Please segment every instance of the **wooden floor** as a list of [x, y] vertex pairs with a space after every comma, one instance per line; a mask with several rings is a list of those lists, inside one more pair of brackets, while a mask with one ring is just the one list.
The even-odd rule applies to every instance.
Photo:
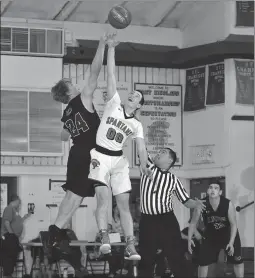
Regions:
[[[247, 247], [242, 249], [242, 255], [244, 262], [244, 278], [254, 278], [254, 248], [250, 247]], [[230, 278], [235, 277], [233, 270], [233, 266], [231, 265], [226, 265], [224, 271], [224, 275], [226, 275], [222, 277], [226, 277]]]
[[[247, 278], [252, 278], [250, 277], [254, 278], [254, 261], [244, 261], [244, 277]], [[233, 266], [229, 265], [229, 267], [228, 265], [225, 271], [225, 277], [226, 277], [230, 278], [235, 277], [233, 269]]]

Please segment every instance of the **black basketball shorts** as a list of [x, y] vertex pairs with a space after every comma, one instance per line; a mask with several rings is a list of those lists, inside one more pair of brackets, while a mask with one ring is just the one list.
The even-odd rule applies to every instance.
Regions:
[[216, 236], [209, 235], [205, 235], [205, 238], [202, 243], [200, 247], [198, 259], [198, 264], [201, 266], [207, 266], [209, 265], [217, 262], [221, 249], [224, 249], [227, 257], [227, 262], [231, 264], [240, 264], [243, 262], [241, 254], [241, 243], [239, 234], [238, 231], [234, 242], [234, 252], [233, 256], [229, 256], [226, 247], [229, 242], [230, 237], [229, 232], [227, 235], [225, 234], [222, 235], [220, 234]]
[[82, 147], [78, 145], [73, 145], [70, 150], [68, 159], [67, 168], [66, 183], [62, 186], [65, 191], [68, 190], [82, 197], [93, 197], [95, 194], [94, 185], [93, 187], [94, 181], [88, 179], [91, 158], [90, 155], [90, 149]]

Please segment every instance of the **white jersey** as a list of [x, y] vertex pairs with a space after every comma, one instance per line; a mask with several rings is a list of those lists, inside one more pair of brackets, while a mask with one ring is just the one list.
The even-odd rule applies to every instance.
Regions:
[[97, 132], [96, 140], [96, 144], [109, 150], [116, 151], [122, 150], [125, 142], [130, 135], [134, 138], [138, 137], [144, 138], [142, 124], [133, 116], [127, 116], [123, 107], [122, 108], [120, 97], [117, 91], [115, 94], [106, 104], [101, 122]]

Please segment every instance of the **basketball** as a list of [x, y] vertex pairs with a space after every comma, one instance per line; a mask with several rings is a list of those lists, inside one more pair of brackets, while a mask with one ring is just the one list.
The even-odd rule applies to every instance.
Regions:
[[110, 11], [108, 15], [108, 20], [112, 27], [113, 27], [116, 29], [123, 29], [127, 27], [131, 23], [132, 17], [130, 12], [125, 8], [121, 6], [114, 6]]

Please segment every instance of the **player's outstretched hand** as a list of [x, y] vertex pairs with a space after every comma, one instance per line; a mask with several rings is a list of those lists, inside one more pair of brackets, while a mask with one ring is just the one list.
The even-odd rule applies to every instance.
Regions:
[[117, 33], [111, 33], [113, 34], [108, 34], [107, 39], [108, 48], [109, 47], [116, 47], [120, 42], [116, 40], [116, 37]]
[[105, 33], [101, 36], [100, 41], [100, 43], [106, 45], [107, 44], [107, 40], [109, 35], [109, 33]]

